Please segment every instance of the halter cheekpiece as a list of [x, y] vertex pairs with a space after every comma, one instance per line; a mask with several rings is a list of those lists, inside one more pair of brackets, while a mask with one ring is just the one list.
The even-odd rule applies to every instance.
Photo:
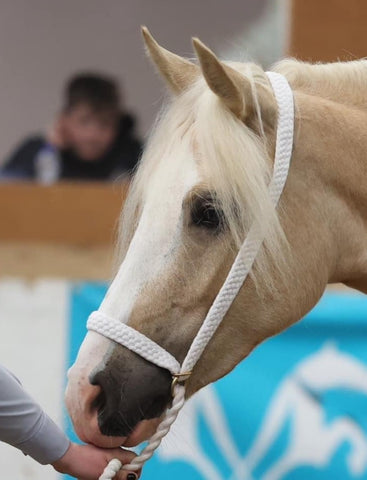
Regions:
[[[118, 343], [131, 350], [153, 364], [169, 370], [172, 375], [172, 406], [167, 411], [155, 434], [151, 438], [143, 451], [128, 465], [122, 467], [127, 470], [137, 470], [141, 468], [144, 462], [150, 458], [172, 425], [184, 403], [185, 397], [185, 390], [184, 383], [189, 377], [195, 365], [226, 314], [248, 275], [252, 267], [264, 239], [264, 235], [257, 226], [253, 224], [239, 251], [224, 283], [218, 293], [207, 315], [191, 345], [182, 365], [168, 352], [159, 345], [141, 333], [125, 324], [107, 316], [99, 311], [93, 312], [88, 319], [87, 328], [100, 334]], [[269, 195], [275, 207], [283, 190], [288, 174], [292, 152], [294, 127], [294, 104], [292, 91], [287, 81], [283, 75], [273, 72], [266, 72], [273, 89], [278, 107], [278, 117], [273, 175], [269, 184]], [[121, 464], [117, 461], [107, 467], [100, 479], [105, 480], [111, 478], [121, 468]]]

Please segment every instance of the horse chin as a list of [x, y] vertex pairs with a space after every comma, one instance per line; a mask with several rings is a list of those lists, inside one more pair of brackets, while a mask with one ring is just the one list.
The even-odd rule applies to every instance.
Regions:
[[159, 424], [161, 419], [157, 417], [157, 419], [148, 420], [144, 420], [138, 423], [134, 429], [126, 439], [122, 445], [126, 447], [134, 447], [147, 440], [154, 434]]
[[157, 419], [140, 421], [127, 437], [122, 437], [108, 436], [101, 434], [98, 428], [88, 428], [84, 429], [78, 424], [74, 426], [76, 432], [81, 441], [102, 448], [116, 448], [121, 446], [128, 447], [134, 447], [147, 440], [154, 434], [161, 419]]
[[74, 430], [78, 437], [83, 443], [90, 444], [100, 448], [116, 448], [120, 446], [125, 444], [127, 437], [123, 437], [107, 436], [102, 434], [99, 429], [97, 422], [89, 422], [85, 425], [77, 421], [73, 421]]

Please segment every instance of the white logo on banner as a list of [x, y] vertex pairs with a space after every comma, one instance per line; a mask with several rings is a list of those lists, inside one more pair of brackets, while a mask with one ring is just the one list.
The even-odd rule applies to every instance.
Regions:
[[158, 453], [162, 460], [171, 461], [179, 460], [189, 463], [207, 480], [224, 480], [215, 463], [204, 451], [198, 440], [198, 415], [203, 415], [209, 431], [226, 461], [231, 468], [231, 480], [249, 480], [253, 478], [253, 473], [270, 450], [276, 443], [286, 423], [290, 420], [291, 430], [291, 437], [279, 458], [270, 465], [262, 476], [262, 480], [280, 480], [295, 468], [305, 466], [320, 468], [328, 466], [333, 456], [345, 441], [351, 446], [345, 459], [351, 476], [361, 475], [367, 468], [367, 438], [362, 429], [353, 419], [346, 415], [326, 423], [326, 411], [316, 397], [332, 389], [348, 390], [367, 395], [367, 367], [352, 356], [340, 351], [333, 345], [327, 344], [318, 351], [300, 362], [285, 380], [281, 382], [271, 401], [256, 438], [243, 458], [240, 454], [227, 422], [226, 416], [214, 387], [210, 386], [202, 391], [188, 403], [174, 427], [169, 439]]

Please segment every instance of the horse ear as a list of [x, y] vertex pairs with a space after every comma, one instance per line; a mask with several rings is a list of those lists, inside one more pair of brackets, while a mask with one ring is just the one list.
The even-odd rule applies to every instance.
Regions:
[[220, 62], [216, 55], [197, 38], [193, 38], [193, 45], [200, 63], [202, 72], [207, 83], [210, 88], [225, 104], [235, 115], [243, 120], [248, 116], [252, 108], [251, 102], [252, 98], [250, 81], [244, 76], [232, 68]]
[[179, 94], [190, 86], [195, 81], [199, 74], [199, 69], [196, 65], [185, 59], [161, 47], [156, 41], [144, 25], [141, 29], [148, 54], [160, 73], [166, 81], [171, 89], [175, 94]]

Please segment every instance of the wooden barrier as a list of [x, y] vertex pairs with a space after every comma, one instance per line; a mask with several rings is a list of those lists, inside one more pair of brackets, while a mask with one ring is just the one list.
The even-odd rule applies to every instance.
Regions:
[[51, 186], [39, 186], [35, 184], [20, 183], [18, 184], [5, 184], [0, 186], [0, 242], [39, 242], [51, 244], [86, 246], [107, 245], [112, 243], [119, 215], [127, 190], [127, 184], [85, 183], [61, 183]]
[[366, 28], [367, 16], [367, 1], [360, 0], [292, 0], [291, 29], [289, 54], [297, 58], [309, 61], [324, 61], [349, 60], [365, 57], [367, 53], [367, 32]]
[[0, 184], [0, 277], [18, 277], [32, 279], [39, 277], [55, 277], [73, 279], [106, 280], [111, 278], [113, 259], [113, 248], [120, 211], [127, 192], [128, 184], [86, 183], [61, 183], [47, 187], [29, 183]]

